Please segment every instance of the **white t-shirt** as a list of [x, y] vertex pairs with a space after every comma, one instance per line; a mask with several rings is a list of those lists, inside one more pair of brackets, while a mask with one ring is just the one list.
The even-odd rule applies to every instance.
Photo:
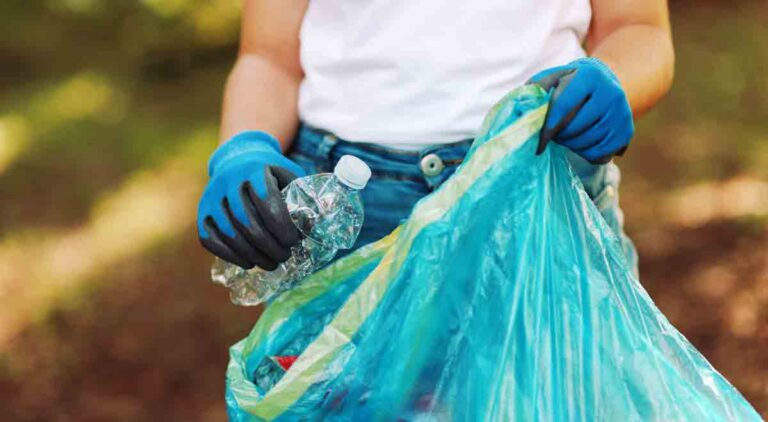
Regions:
[[496, 101], [540, 70], [569, 62], [585, 55], [582, 45], [591, 20], [590, 0], [310, 0], [301, 30], [301, 63], [306, 76], [300, 87], [299, 106], [300, 118], [309, 125], [329, 131], [346, 140], [378, 143], [401, 149], [420, 148], [431, 144], [451, 142], [474, 137], [481, 124], [483, 116]]

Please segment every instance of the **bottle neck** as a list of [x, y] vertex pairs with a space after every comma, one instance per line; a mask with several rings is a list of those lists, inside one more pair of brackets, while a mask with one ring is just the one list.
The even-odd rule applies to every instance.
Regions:
[[360, 190], [355, 188], [353, 188], [343, 183], [340, 183], [344, 190], [351, 194], [355, 194], [359, 193]]
[[351, 193], [357, 193], [362, 189], [358, 189], [348, 185], [338, 177], [334, 174], [334, 178], [337, 184], [338, 183], [346, 192]]

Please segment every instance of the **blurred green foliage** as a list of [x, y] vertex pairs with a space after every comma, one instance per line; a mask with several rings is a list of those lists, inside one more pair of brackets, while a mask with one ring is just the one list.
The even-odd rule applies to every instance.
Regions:
[[657, 157], [658, 161], [638, 159], [628, 161], [627, 169], [651, 180], [662, 187], [680, 186], [707, 179], [724, 179], [747, 171], [763, 178], [768, 177], [768, 134], [765, 117], [768, 113], [768, 80], [765, 76], [765, 70], [768, 65], [768, 11], [761, 2], [718, 2], [699, 5], [687, 2], [674, 4], [673, 24], [677, 61], [676, 77], [672, 93], [649, 117], [640, 122], [638, 141], [633, 146]]
[[214, 134], [223, 77], [233, 58], [237, 39], [239, 1], [197, 1], [175, 0], [118, 1], [68, 0], [38, 1], [4, 1], [0, 6], [0, 120], [3, 138], [0, 148], [0, 165], [4, 182], [0, 187], [0, 196], [18, 198], [0, 209], [0, 232], [31, 225], [43, 226], [74, 223], [87, 216], [87, 208], [101, 192], [114, 188], [127, 174], [140, 168], [156, 166], [192, 131], [205, 128]]

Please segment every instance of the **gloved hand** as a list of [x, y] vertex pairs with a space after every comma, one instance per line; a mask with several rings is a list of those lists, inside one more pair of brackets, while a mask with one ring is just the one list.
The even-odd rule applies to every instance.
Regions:
[[200, 240], [203, 246], [215, 255], [248, 270], [255, 266], [271, 271], [291, 256], [290, 248], [298, 243], [300, 236], [289, 215], [280, 191], [296, 177], [305, 175], [301, 167], [281, 154], [278, 141], [267, 133], [255, 131], [241, 132], [219, 147], [212, 156], [209, 163], [209, 180], [199, 204], [197, 221]]
[[593, 164], [603, 164], [609, 162], [614, 155], [623, 155], [634, 133], [634, 126], [632, 112], [624, 91], [616, 75], [601, 61], [595, 58], [581, 58], [566, 65], [545, 70], [532, 77], [528, 82], [538, 84], [548, 91], [554, 88], [544, 126], [541, 132], [537, 154], [542, 153], [548, 142], [552, 140], [567, 147]]

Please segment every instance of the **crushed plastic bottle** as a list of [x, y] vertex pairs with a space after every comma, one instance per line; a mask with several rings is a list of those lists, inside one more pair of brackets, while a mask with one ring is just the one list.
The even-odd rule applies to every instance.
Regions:
[[357, 157], [346, 155], [340, 159], [333, 172], [313, 175], [296, 179], [285, 188], [282, 193], [292, 220], [304, 237], [300, 243], [292, 249], [292, 256], [273, 271], [265, 271], [257, 267], [247, 270], [217, 258], [212, 268], [212, 280], [229, 288], [232, 302], [244, 306], [254, 306], [267, 301], [279, 293], [288, 289], [331, 260], [339, 250], [351, 248], [355, 243], [363, 222], [363, 207], [359, 193], [366, 185], [371, 175], [369, 167]]

